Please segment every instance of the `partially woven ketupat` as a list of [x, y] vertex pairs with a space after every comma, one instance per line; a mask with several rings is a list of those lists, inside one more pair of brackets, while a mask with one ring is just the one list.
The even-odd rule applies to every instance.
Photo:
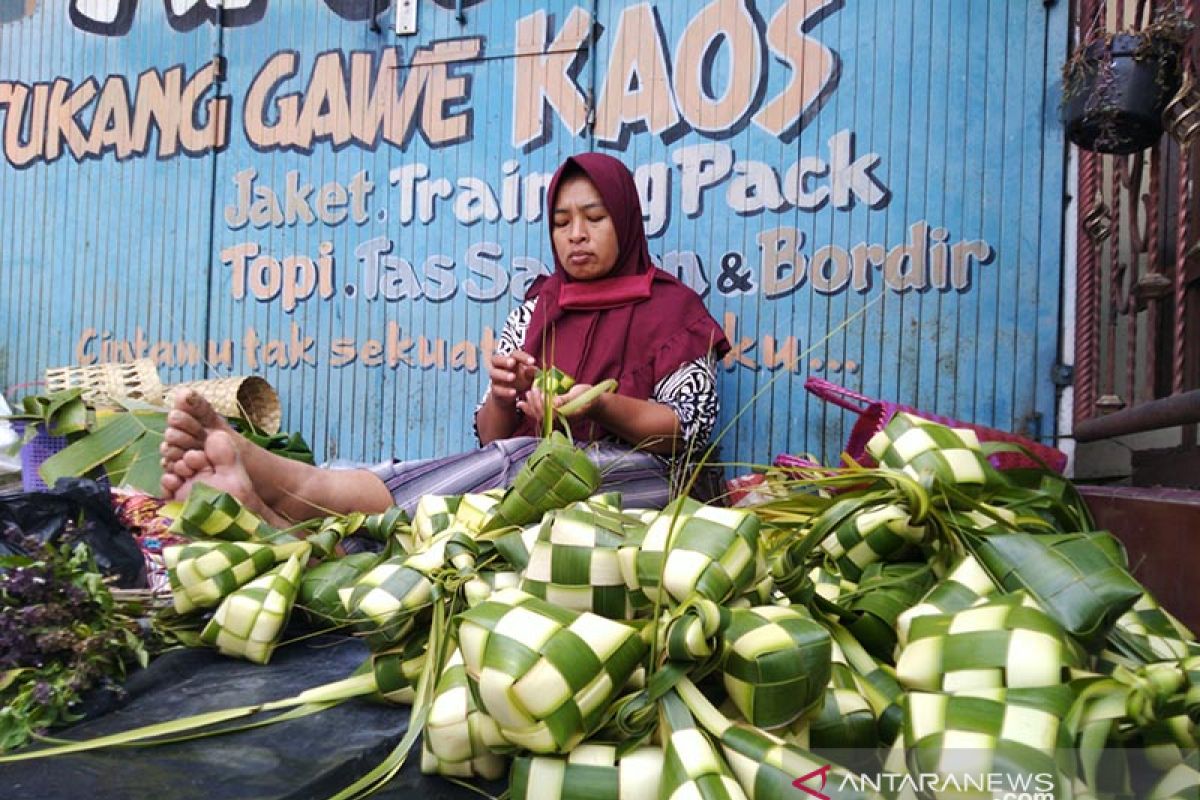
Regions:
[[595, 464], [560, 431], [556, 431], [542, 441], [522, 466], [513, 482], [483, 526], [482, 532], [489, 532], [515, 526], [523, 526], [541, 519], [544, 512], [586, 499], [595, 493], [601, 484], [601, 476]]
[[325, 561], [305, 571], [300, 583], [297, 604], [302, 612], [317, 624], [339, 626], [347, 622], [345, 608], [339, 595], [339, 590], [358, 581], [365, 573], [380, 561], [379, 554], [363, 552]]
[[1069, 669], [1084, 666], [1083, 654], [1062, 628], [1022, 593], [1000, 597], [952, 614], [922, 616], [912, 621], [908, 643], [900, 653], [896, 666], [896, 678], [910, 690], [953, 692], [999, 688], [1035, 688], [1061, 684], [1069, 680]]
[[507, 766], [506, 759], [493, 752], [493, 748], [502, 748], [506, 744], [493, 720], [480, 711], [471, 692], [461, 653], [456, 647], [447, 662], [436, 687], [424, 734], [421, 763], [421, 772], [461, 778], [481, 777], [494, 781], [502, 776]]
[[997, 775], [995, 786], [1008, 787], [1018, 796], [1021, 792], [1042, 792], [1051, 797], [1063, 797], [1069, 761], [1061, 766], [1055, 758], [1072, 746], [1063, 722], [1071, 705], [1074, 693], [1067, 685], [1034, 689], [989, 689], [951, 695], [912, 691], [907, 697], [903, 741], [907, 749], [909, 774], [937, 774], [944, 783], [930, 795], [937, 798], [991, 798], [998, 795], [988, 788], [989, 775]]
[[481, 531], [488, 520], [497, 510], [502, 494], [498, 489], [489, 492], [464, 494], [460, 498], [451, 526], [460, 528], [475, 534]]
[[296, 598], [298, 587], [309, 553], [302, 551], [294, 555], [286, 562], [253, 580], [224, 599], [200, 635], [202, 641], [217, 648], [224, 655], [243, 658], [255, 663], [267, 664], [290, 616]]
[[919, 481], [924, 476], [932, 477], [943, 484], [954, 485], [991, 486], [1005, 483], [1005, 478], [987, 461], [975, 431], [967, 429], [952, 428], [903, 412], [896, 414], [884, 429], [871, 438], [866, 449], [881, 465], [902, 471]]
[[1181, 659], [1193, 654], [1200, 654], [1200, 647], [1196, 643], [1196, 637], [1181, 622], [1160, 606], [1152, 595], [1144, 592], [1131, 609], [1116, 620], [1111, 637], [1126, 657], [1135, 657], [1144, 662]]
[[199, 608], [215, 607], [227, 595], [269, 569], [276, 563], [276, 554], [268, 545], [246, 542], [202, 541], [187, 545], [164, 547], [163, 554], [176, 612], [184, 614]]
[[657, 800], [665, 753], [660, 747], [639, 747], [617, 759], [617, 747], [605, 744], [583, 743], [565, 756], [519, 756], [513, 760], [509, 789], [512, 800]]
[[633, 610], [619, 564], [618, 548], [626, 542], [627, 534], [634, 528], [644, 528], [640, 521], [608, 508], [581, 502], [546, 514], [530, 551], [519, 588], [537, 597], [576, 611], [590, 611], [612, 619], [629, 619]]
[[787, 725], [823, 699], [824, 689], [830, 678], [831, 638], [828, 631], [799, 609], [774, 606], [764, 606], [748, 609], [734, 609], [725, 636], [722, 675], [726, 690], [744, 718], [758, 727], [771, 728]]
[[227, 541], [247, 541], [267, 538], [278, 531], [249, 509], [231, 495], [202, 483], [195, 483], [192, 488], [180, 513], [168, 531], [192, 538], [221, 539]]
[[617, 691], [621, 690], [645, 654], [647, 646], [632, 627], [589, 613], [577, 613], [554, 605], [516, 589], [504, 589], [458, 616], [458, 639], [471, 685], [480, 708], [496, 721], [504, 738], [517, 747], [541, 754], [567, 753], [594, 730]]
[[694, 593], [720, 604], [744, 592], [754, 580], [759, 558], [759, 518], [751, 512], [740, 509], [715, 508], [684, 497], [671, 503], [651, 521], [639, 548], [625, 548], [621, 552], [622, 573], [631, 590], [640, 590], [652, 602], [669, 598], [679, 602], [685, 601]]
[[864, 568], [873, 563], [885, 561], [909, 546], [920, 544], [926, 534], [924, 526], [912, 525], [908, 511], [893, 502], [864, 507], [844, 520], [833, 532], [820, 543], [820, 548], [836, 565], [844, 578], [854, 581], [859, 579]]

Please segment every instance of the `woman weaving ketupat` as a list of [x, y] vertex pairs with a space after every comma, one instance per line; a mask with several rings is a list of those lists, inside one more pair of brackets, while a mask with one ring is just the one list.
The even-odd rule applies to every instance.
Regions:
[[[553, 399], [554, 408], [568, 405], [571, 434], [603, 474], [602, 491], [620, 491], [630, 507], [662, 507], [673, 493], [672, 472], [709, 440], [718, 412], [714, 362], [730, 349], [724, 335], [695, 292], [651, 264], [635, 182], [623, 163], [607, 155], [589, 152], [566, 159], [547, 188], [550, 230], [555, 270], [532, 284], [524, 302], [510, 313], [489, 366], [490, 385], [475, 414], [475, 432], [482, 448], [450, 457], [419, 461], [392, 461], [369, 469], [331, 470], [310, 466], [272, 454], [240, 436], [195, 393], [180, 396], [169, 414], [163, 447], [163, 494], [181, 500], [196, 481], [230, 493], [275, 526], [332, 513], [380, 512], [396, 504], [411, 513], [422, 495], [479, 492], [507, 485], [537, 445], [548, 401], [534, 379], [538, 367], [554, 366], [577, 380], [573, 387]], [[580, 400], [606, 378], [617, 380], [617, 391]]]

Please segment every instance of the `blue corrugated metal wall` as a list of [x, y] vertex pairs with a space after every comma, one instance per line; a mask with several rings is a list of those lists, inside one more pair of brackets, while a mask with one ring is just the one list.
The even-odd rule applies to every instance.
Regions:
[[[654, 255], [700, 290], [737, 347], [722, 372], [723, 422], [744, 407], [725, 443], [726, 456], [761, 461], [784, 449], [835, 456], [849, 431], [849, 416], [807, 399], [801, 384], [808, 373], [955, 417], [1052, 434], [1059, 307], [1063, 156], [1054, 80], [1066, 46], [1067, 4], [997, 0], [726, 0], [644, 3], [597, 0], [468, 3], [460, 24], [449, 0], [420, 0], [417, 35], [398, 37], [390, 30], [394, 11], [382, 0], [242, 0], [219, 14], [211, 1], [77, 0], [54, 2], [0, 2], [0, 107], [4, 153], [0, 199], [0, 389], [37, 381], [44, 368], [138, 354], [156, 357], [168, 382], [214, 375], [261, 373], [281, 390], [287, 430], [300, 430], [323, 458], [427, 457], [469, 447], [472, 409], [484, 385], [483, 349], [532, 275], [550, 261], [539, 190], [563, 155], [592, 148], [615, 153], [639, 173]], [[366, 11], [381, 7], [377, 31]]]

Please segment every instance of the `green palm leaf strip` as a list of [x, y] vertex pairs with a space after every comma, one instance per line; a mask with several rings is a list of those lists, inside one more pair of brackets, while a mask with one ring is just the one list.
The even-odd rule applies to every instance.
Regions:
[[640, 521], [608, 508], [582, 502], [548, 513], [544, 516], [524, 570], [520, 588], [537, 597], [576, 611], [589, 611], [614, 619], [629, 619], [633, 611], [629, 592], [621, 572], [618, 550], [626, 541], [628, 531], [644, 527]]
[[520, 527], [540, 520], [545, 512], [586, 499], [595, 493], [601, 484], [601, 477], [597, 468], [582, 450], [576, 448], [562, 432], [555, 432], [542, 441], [522, 466], [512, 484], [504, 493], [494, 511], [481, 527], [481, 532], [486, 533], [510, 527]]
[[1001, 688], [1018, 689], [1059, 685], [1070, 679], [1069, 670], [1084, 666], [1084, 654], [1057, 622], [1044, 612], [1026, 595], [1018, 593], [996, 598], [954, 613], [922, 616], [913, 620], [908, 641], [897, 659], [896, 676], [904, 687], [913, 691], [946, 692]]
[[711, 800], [746, 800], [747, 795], [733, 774], [720, 749], [697, 723], [687, 705], [674, 691], [660, 700], [661, 730], [665, 754], [659, 797], [690, 797]]
[[513, 761], [509, 790], [511, 800], [643, 800], [657, 800], [664, 761], [664, 751], [658, 746], [641, 747], [618, 757], [618, 748], [610, 745], [588, 742], [578, 746], [565, 756], [518, 756]]
[[371, 699], [387, 704], [412, 705], [415, 700], [417, 687], [427, 662], [429, 635], [428, 630], [416, 632], [401, 643], [373, 653], [356, 674], [372, 674], [375, 684]]
[[743, 717], [756, 727], [773, 728], [789, 724], [824, 699], [825, 688], [830, 679], [832, 642], [830, 633], [801, 609], [774, 606], [732, 610], [730, 623], [725, 632], [725, 647], [721, 666], [723, 685]]
[[901, 706], [904, 690], [897, 678], [896, 672], [875, 660], [862, 646], [847, 629], [835, 621], [826, 619], [822, 622], [830, 632], [846, 663], [850, 666], [858, 693], [867, 700], [877, 721], [877, 726], [880, 742], [891, 745], [900, 732], [903, 715]]
[[1047, 613], [1090, 650], [1099, 650], [1116, 620], [1134, 605], [1145, 591], [1113, 557], [1114, 539], [1104, 532], [1041, 536], [1018, 533], [979, 536], [964, 533], [964, 537], [981, 564], [1001, 588], [1009, 592], [1024, 591]]
[[435, 689], [425, 730], [421, 764], [422, 772], [460, 778], [480, 777], [491, 780], [499, 779], [507, 767], [507, 760], [493, 752], [493, 748], [503, 749], [506, 744], [495, 721], [480, 711], [471, 692], [461, 652], [454, 647]]
[[300, 578], [309, 555], [304, 550], [292, 556], [288, 561], [233, 592], [223, 600], [201, 634], [201, 641], [217, 648], [224, 655], [244, 658], [254, 663], [267, 664], [290, 616], [296, 597]]
[[496, 721], [503, 737], [515, 747], [541, 754], [565, 753], [573, 748], [598, 726], [610, 702], [623, 687], [645, 654], [646, 644], [633, 627], [592, 614], [574, 612], [549, 603], [517, 589], [504, 589], [458, 616], [458, 637], [470, 683], [480, 709]]

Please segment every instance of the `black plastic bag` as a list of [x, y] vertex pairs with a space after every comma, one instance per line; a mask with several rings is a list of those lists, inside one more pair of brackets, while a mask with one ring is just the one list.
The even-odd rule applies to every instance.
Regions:
[[28, 555], [18, 543], [21, 536], [32, 537], [44, 544], [59, 545], [67, 535], [88, 545], [102, 574], [115, 578], [118, 586], [128, 588], [146, 586], [145, 565], [141, 551], [134, 537], [122, 524], [113, 510], [109, 488], [88, 479], [60, 478], [53, 489], [37, 492], [0, 494], [0, 529], [7, 534], [0, 541], [0, 555], [9, 554]]

